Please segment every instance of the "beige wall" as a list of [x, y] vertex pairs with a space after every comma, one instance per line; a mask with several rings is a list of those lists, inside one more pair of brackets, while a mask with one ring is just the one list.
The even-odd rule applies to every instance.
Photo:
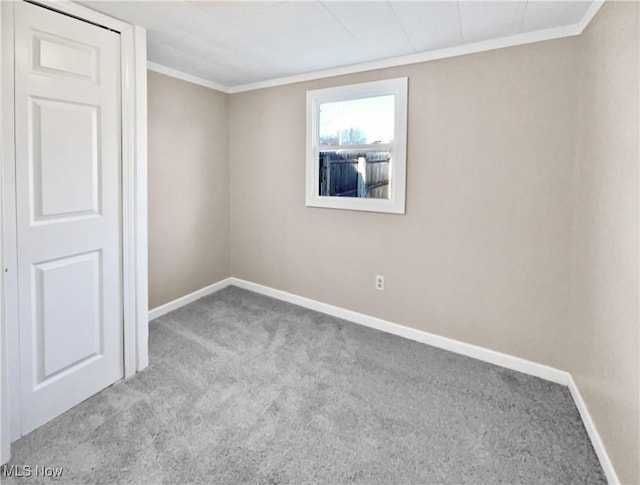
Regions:
[[[229, 96], [152, 73], [149, 78], [150, 307], [156, 306], [231, 275], [570, 371], [577, 381], [623, 483], [640, 483], [638, 467], [639, 400], [638, 231], [638, 4], [609, 2], [582, 36], [420, 64], [253, 91]], [[305, 90], [408, 75], [409, 81], [408, 187], [406, 216], [304, 207], [305, 137]], [[386, 276], [386, 290], [380, 293], [373, 288], [376, 273]]]
[[229, 206], [228, 95], [154, 72], [148, 72], [148, 134], [149, 152], [148, 156], [149, 226], [149, 307], [153, 308], [211, 284], [229, 276]]
[[572, 253], [572, 287], [573, 325], [567, 335], [571, 352], [568, 370], [572, 372], [606, 445], [622, 483], [640, 483], [639, 408], [640, 396], [638, 251], [640, 246], [638, 227], [638, 195], [640, 78], [639, 74], [640, 12], [639, 3], [607, 2], [581, 38], [584, 60], [579, 133], [575, 171], [574, 206], [574, 231]]
[[[577, 98], [577, 39], [565, 39], [426, 63], [238, 94], [231, 96], [231, 262], [233, 275], [391, 321], [563, 368], [567, 365], [559, 335], [568, 318], [569, 260], [571, 229], [571, 191]], [[305, 94], [308, 89], [408, 75], [409, 81], [407, 215], [382, 214], [304, 207], [305, 142]], [[374, 275], [385, 275], [385, 292], [374, 289]]]
[[[236, 94], [231, 97], [230, 125], [231, 207], [231, 272], [235, 276], [573, 372], [623, 482], [640, 483], [638, 468], [638, 88], [638, 3], [607, 2], [589, 30], [581, 37], [552, 41], [439, 61]], [[403, 216], [304, 207], [305, 135], [305, 90], [399, 76], [409, 76], [409, 119], [407, 213]], [[386, 292], [374, 290], [375, 274], [386, 275]]]

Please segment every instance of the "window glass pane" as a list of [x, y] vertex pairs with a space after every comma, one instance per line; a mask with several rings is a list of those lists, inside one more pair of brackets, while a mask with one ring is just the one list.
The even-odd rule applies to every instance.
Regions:
[[329, 151], [321, 151], [319, 155], [319, 195], [324, 196], [386, 199], [390, 198], [390, 178], [391, 150], [370, 150], [366, 151], [348, 150], [331, 150]]
[[346, 145], [384, 143], [392, 143], [394, 139], [395, 101], [395, 94], [329, 103], [320, 104], [319, 125], [319, 145]]

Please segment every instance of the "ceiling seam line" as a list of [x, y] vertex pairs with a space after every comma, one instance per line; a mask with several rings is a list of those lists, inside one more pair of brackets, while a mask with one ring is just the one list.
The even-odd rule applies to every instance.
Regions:
[[418, 53], [419, 52], [416, 48], [412, 40], [408, 34], [406, 30], [404, 25], [398, 16], [393, 6], [393, 2], [387, 1], [387, 3], [390, 7], [393, 14], [396, 19], [402, 30], [404, 35], [409, 43], [409, 44], [414, 52], [414, 53]]
[[460, 36], [461, 42], [464, 42], [465, 39], [463, 26], [462, 24], [460, 8], [460, 0], [457, 0], [456, 4], [458, 17]]
[[529, 3], [529, 0], [526, 0], [525, 5], [523, 11], [522, 17], [520, 23], [518, 27], [518, 33], [522, 33], [522, 31], [525, 21]]
[[356, 42], [360, 43], [360, 42], [351, 31], [350, 29], [346, 27], [342, 21], [327, 7], [324, 2], [319, 2], [322, 6], [342, 27]]

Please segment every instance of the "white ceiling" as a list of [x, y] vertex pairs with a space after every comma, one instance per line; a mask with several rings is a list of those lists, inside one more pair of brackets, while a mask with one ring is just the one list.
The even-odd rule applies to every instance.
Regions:
[[308, 73], [403, 56], [419, 54], [496, 39], [509, 38], [509, 45], [579, 33], [597, 10], [591, 1], [520, 1], [238, 1], [82, 1], [89, 7], [125, 21], [145, 27], [148, 33], [148, 55], [149, 61], [232, 89], [246, 85]]

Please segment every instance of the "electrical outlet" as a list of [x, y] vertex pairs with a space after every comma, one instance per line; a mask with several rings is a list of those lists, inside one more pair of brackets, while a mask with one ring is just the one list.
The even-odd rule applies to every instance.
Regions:
[[382, 275], [376, 275], [375, 280], [375, 286], [376, 290], [383, 291], [384, 291], [384, 276]]

